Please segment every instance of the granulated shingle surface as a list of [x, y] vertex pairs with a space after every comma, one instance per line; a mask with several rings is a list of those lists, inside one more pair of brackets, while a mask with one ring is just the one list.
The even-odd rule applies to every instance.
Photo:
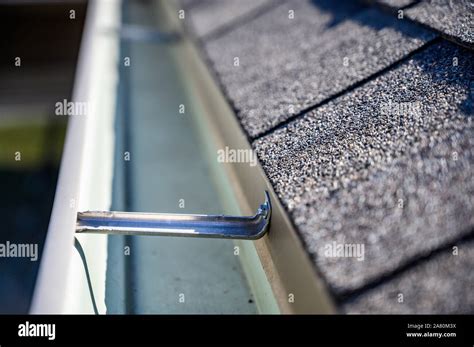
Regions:
[[406, 14], [409, 18], [422, 23], [454, 39], [459, 42], [474, 48], [474, 3], [470, 0], [425, 0], [407, 10]]
[[431, 259], [413, 267], [406, 272], [382, 285], [366, 292], [343, 305], [343, 311], [350, 313], [367, 313], [428, 314], [472, 314], [474, 310], [474, 270], [474, 241], [457, 245], [457, 249], [449, 248], [442, 253], [435, 256]]
[[[363, 8], [354, 1], [319, 1], [293, 0], [279, 6], [250, 22], [217, 39], [206, 41], [204, 46], [225, 91], [236, 110], [241, 123], [250, 137], [257, 137], [293, 115], [326, 99], [395, 62], [433, 38], [434, 34], [424, 31], [406, 21], [381, 13], [376, 10]], [[239, 59], [238, 66], [234, 66], [235, 58]], [[295, 18], [290, 19], [292, 12]]]
[[[472, 45], [472, 12], [467, 1], [376, 0], [372, 1], [396, 8], [413, 5], [404, 11], [405, 19], [398, 20], [396, 14], [382, 13], [380, 8], [368, 8], [354, 1], [292, 0], [269, 6], [264, 2], [240, 2], [235, 8], [232, 0], [185, 0], [187, 15], [218, 78], [244, 129], [251, 138], [268, 177], [287, 210], [305, 246], [343, 311], [354, 313], [474, 313], [473, 280], [474, 185], [473, 72], [473, 52], [439, 39], [434, 43], [428, 43], [437, 36], [436, 31], [465, 46]], [[363, 256], [356, 254], [332, 257], [326, 252], [337, 246], [364, 248]], [[458, 256], [453, 256], [449, 244], [461, 242]], [[410, 58], [406, 56], [415, 50], [421, 51]], [[420, 22], [435, 30], [422, 29]], [[402, 63], [387, 69], [402, 58]], [[398, 302], [401, 292], [404, 302]], [[309, 108], [315, 109], [301, 116]]]
[[[473, 53], [443, 41], [432, 46], [396, 68], [292, 122], [253, 143], [263, 166], [278, 195], [288, 211], [309, 252], [335, 294], [342, 295], [358, 289], [410, 261], [471, 231], [474, 224], [474, 146], [472, 82], [474, 78]], [[325, 247], [333, 243], [342, 244], [363, 244], [365, 248], [364, 260], [326, 256]]]
[[217, 30], [229, 25], [240, 18], [264, 6], [278, 5], [281, 2], [278, 0], [194, 0], [181, 2], [189, 18], [188, 22], [190, 23], [196, 36], [201, 37], [211, 34]]

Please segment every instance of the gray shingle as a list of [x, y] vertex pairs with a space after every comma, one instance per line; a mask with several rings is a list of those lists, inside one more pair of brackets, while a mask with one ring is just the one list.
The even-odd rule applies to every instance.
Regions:
[[447, 36], [455, 39], [459, 42], [474, 48], [474, 3], [470, 0], [431, 0], [429, 1], [424, 1], [406, 11], [407, 16], [411, 19], [415, 20], [443, 33]]
[[[205, 48], [229, 98], [235, 108], [243, 126], [251, 137], [255, 137], [272, 128], [297, 113], [326, 99], [382, 69], [423, 45], [426, 41], [432, 39], [434, 35], [419, 29], [406, 21], [400, 20], [372, 9], [365, 10], [353, 1], [320, 1], [294, 0], [278, 7], [241, 27], [218, 39], [206, 42]], [[289, 19], [289, 10], [295, 11], [295, 19]], [[239, 57], [239, 67], [234, 66], [234, 57]]]
[[435, 314], [474, 314], [474, 308], [474, 262], [474, 241], [456, 245], [458, 254], [454, 254], [455, 250], [450, 248], [428, 260], [412, 268], [386, 283], [362, 294], [353, 300], [344, 304], [342, 308], [347, 313], [379, 313], [420, 314], [426, 313]]
[[280, 3], [280, 0], [199, 0], [183, 1], [183, 6], [187, 11], [188, 21], [191, 25], [193, 31], [196, 36], [201, 37], [208, 35], [226, 26], [231, 24], [238, 19], [264, 6]]
[[[472, 121], [473, 103], [472, 88], [474, 61], [472, 53], [443, 41], [426, 49], [395, 69], [340, 97], [254, 142], [255, 147], [264, 168], [277, 193], [288, 210], [308, 250], [336, 294], [343, 294], [359, 288], [413, 259], [469, 232], [474, 224], [474, 133]], [[325, 246], [333, 243], [365, 244], [365, 261], [359, 261], [354, 258], [331, 258], [324, 255]], [[407, 105], [413, 106], [412, 112], [403, 111], [401, 118], [392, 103], [390, 116], [382, 116], [382, 107], [386, 107], [389, 101], [407, 109]]]

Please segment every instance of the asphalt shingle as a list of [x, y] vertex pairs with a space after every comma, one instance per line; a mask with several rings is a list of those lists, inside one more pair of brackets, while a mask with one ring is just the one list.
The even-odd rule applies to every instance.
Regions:
[[[204, 46], [225, 91], [248, 135], [254, 138], [271, 129], [292, 116], [340, 92], [395, 62], [433, 38], [434, 34], [424, 31], [408, 22], [379, 12], [374, 9], [367, 9], [353, 1], [336, 1], [322, 0], [318, 1], [294, 0], [277, 7], [243, 26], [237, 28], [220, 38], [206, 41]], [[238, 66], [234, 65], [238, 57]]]
[[236, 20], [257, 10], [265, 6], [276, 5], [282, 1], [278, 0], [193, 0], [182, 1], [183, 7], [188, 14], [188, 23], [190, 23], [192, 30], [197, 37], [203, 37], [211, 34], [222, 28], [232, 24]]
[[474, 3], [470, 0], [458, 0], [454, 1], [440, 0], [431, 0], [429, 1], [423, 1], [406, 11], [406, 15], [411, 19], [415, 20], [443, 33], [446, 36], [453, 38], [458, 42], [470, 47], [474, 47]]
[[[437, 43], [381, 76], [259, 139], [253, 143], [263, 166], [279, 197], [288, 210], [309, 252], [336, 295], [345, 295], [396, 269], [406, 263], [472, 231], [474, 224], [474, 131], [472, 122], [473, 104], [474, 61], [472, 52], [446, 42]], [[359, 244], [365, 246], [364, 261], [348, 257], [329, 257], [324, 251], [334, 242], [338, 244]]]
[[343, 305], [342, 309], [348, 313], [385, 313], [408, 314], [472, 314], [474, 310], [474, 270], [474, 242], [470, 241], [456, 246], [457, 248], [450, 248], [428, 260], [421, 263], [380, 286], [366, 292]]

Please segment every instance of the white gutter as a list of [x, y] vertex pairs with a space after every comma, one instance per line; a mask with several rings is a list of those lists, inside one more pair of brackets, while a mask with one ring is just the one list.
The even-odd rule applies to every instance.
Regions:
[[[121, 1], [111, 0], [89, 0], [76, 73], [72, 98], [72, 102], [86, 102], [88, 106], [87, 115], [71, 115], [69, 120], [55, 197], [48, 231], [42, 255], [30, 312], [36, 314], [61, 313], [71, 310], [71, 304], [65, 305], [68, 297], [79, 297], [84, 287], [84, 270], [74, 247], [76, 218], [78, 210], [97, 209], [106, 210], [110, 208], [113, 164], [113, 132], [119, 44], [116, 35], [111, 33], [110, 29], [119, 27]], [[106, 311], [103, 302], [105, 283], [106, 237], [95, 239], [90, 248], [92, 254], [97, 254], [97, 261], [93, 260], [94, 273], [90, 276], [96, 280], [98, 292], [96, 298], [100, 312]]]

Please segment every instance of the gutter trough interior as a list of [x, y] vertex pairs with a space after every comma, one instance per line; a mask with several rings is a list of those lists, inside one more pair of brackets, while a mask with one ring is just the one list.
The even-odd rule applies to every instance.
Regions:
[[[199, 107], [195, 106], [196, 101], [185, 87], [185, 76], [181, 75], [172, 57], [180, 51], [180, 42], [164, 43], [134, 36], [122, 35], [122, 56], [124, 65], [120, 67], [119, 93], [116, 124], [116, 150], [114, 178], [114, 193], [112, 210], [154, 212], [211, 214], [230, 213], [239, 214], [239, 211], [224, 211], [220, 199], [218, 181], [214, 179], [210, 169], [212, 158], [206, 157], [206, 152], [202, 150], [200, 136], [195, 127]], [[257, 313], [257, 308], [243, 273], [233, 242], [228, 240], [134, 236], [109, 236], [108, 248], [106, 296], [107, 313]], [[124, 25], [130, 27], [141, 26], [145, 31], [167, 30], [154, 10], [151, 2], [126, 1], [123, 8]], [[144, 35], [149, 38], [155, 35]]]

